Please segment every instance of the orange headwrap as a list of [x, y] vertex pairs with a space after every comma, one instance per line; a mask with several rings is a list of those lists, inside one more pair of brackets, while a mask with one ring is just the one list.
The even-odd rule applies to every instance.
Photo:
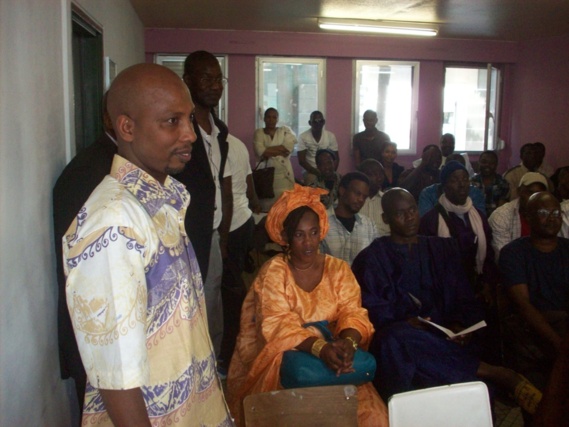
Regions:
[[290, 212], [302, 206], [306, 206], [312, 209], [319, 217], [320, 235], [320, 239], [324, 238], [328, 232], [329, 224], [325, 206], [320, 200], [320, 196], [328, 193], [327, 190], [294, 184], [294, 188], [284, 192], [274, 204], [268, 212], [265, 226], [270, 238], [281, 246], [285, 246], [287, 242], [282, 238], [283, 225]]

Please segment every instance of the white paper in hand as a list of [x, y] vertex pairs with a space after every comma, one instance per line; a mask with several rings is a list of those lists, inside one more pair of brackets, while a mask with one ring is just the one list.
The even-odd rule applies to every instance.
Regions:
[[430, 321], [420, 317], [417, 318], [422, 322], [429, 324], [445, 333], [448, 337], [453, 338], [458, 336], [467, 334], [475, 331], [483, 327], [487, 326], [486, 322], [483, 320], [457, 333], [454, 332], [449, 329]]

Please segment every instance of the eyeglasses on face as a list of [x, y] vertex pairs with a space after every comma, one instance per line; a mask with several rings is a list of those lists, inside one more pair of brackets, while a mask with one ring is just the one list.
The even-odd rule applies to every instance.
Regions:
[[558, 209], [550, 210], [552, 211], [542, 208], [536, 211], [537, 216], [542, 219], [546, 219], [550, 217], [557, 219], [557, 218], [561, 218], [562, 214], [562, 212]]

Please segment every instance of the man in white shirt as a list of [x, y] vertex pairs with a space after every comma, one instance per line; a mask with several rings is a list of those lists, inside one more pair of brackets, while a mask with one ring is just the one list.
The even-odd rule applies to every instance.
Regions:
[[547, 178], [538, 172], [527, 172], [520, 181], [518, 187], [518, 197], [511, 201], [499, 207], [492, 213], [488, 219], [489, 224], [492, 229], [492, 246], [495, 252], [496, 260], [498, 260], [501, 249], [510, 242], [520, 237], [530, 235], [530, 227], [525, 217], [527, 204], [530, 197], [535, 193], [547, 190]]
[[261, 207], [255, 191], [249, 157], [249, 153], [244, 143], [229, 133], [227, 140], [229, 147], [227, 161], [232, 171], [233, 212], [228, 242], [228, 256], [224, 261], [222, 283], [223, 317], [224, 324], [223, 337], [221, 347], [219, 373], [224, 375], [228, 369], [230, 360], [233, 353], [236, 338], [239, 331], [241, 307], [246, 293], [245, 285], [241, 276], [244, 268], [245, 261], [253, 245], [253, 235], [255, 227], [253, 213], [261, 213]]
[[335, 209], [328, 209], [329, 225], [329, 230], [321, 245], [322, 252], [344, 260], [350, 265], [359, 252], [368, 246], [379, 235], [374, 222], [366, 216], [359, 213], [369, 195], [369, 178], [361, 172], [352, 172], [343, 176], [340, 182], [338, 205]]
[[366, 159], [358, 166], [358, 170], [363, 173], [368, 177], [370, 182], [369, 191], [369, 195], [360, 211], [360, 213], [370, 218], [375, 223], [379, 236], [390, 235], [390, 229], [383, 219], [383, 210], [381, 202], [383, 194], [383, 192], [379, 189], [385, 178], [383, 167], [376, 159]]
[[316, 153], [319, 149], [328, 149], [334, 152], [335, 158], [335, 170], [337, 170], [339, 164], [338, 147], [337, 141], [335, 135], [331, 132], [324, 129], [325, 121], [323, 114], [319, 111], [313, 111], [310, 116], [309, 124], [312, 128], [300, 134], [297, 148], [299, 164], [305, 169], [305, 174], [304, 179], [313, 182], [316, 178], [320, 176], [320, 172], [317, 167], [315, 159]]
[[197, 139], [193, 146], [192, 157], [184, 170], [174, 177], [186, 186], [191, 196], [191, 200], [185, 220], [186, 229], [195, 249], [204, 283], [209, 331], [217, 356], [219, 356], [223, 332], [223, 316], [221, 292], [223, 261], [227, 253], [227, 244], [233, 209], [231, 170], [230, 164], [226, 161], [228, 149], [227, 138], [228, 130], [225, 124], [215, 116], [214, 109], [219, 103], [227, 79], [224, 78], [218, 61], [210, 52], [196, 51], [187, 56], [184, 66], [184, 81], [189, 89], [195, 104], [195, 118], [193, 122], [196, 131]]

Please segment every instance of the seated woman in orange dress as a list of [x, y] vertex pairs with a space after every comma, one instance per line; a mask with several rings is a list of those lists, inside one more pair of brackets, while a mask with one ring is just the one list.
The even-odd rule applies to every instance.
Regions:
[[[356, 345], [366, 350], [374, 331], [366, 310], [361, 305], [360, 289], [348, 265], [342, 260], [319, 253], [318, 248], [328, 229], [328, 221], [324, 205], [320, 201], [320, 197], [326, 190], [295, 185], [293, 190], [285, 191], [267, 214], [266, 228], [272, 240], [283, 246], [285, 252], [272, 258], [263, 265], [248, 293], [243, 305], [241, 317], [241, 327], [228, 375], [228, 403], [238, 425], [243, 425], [242, 414], [242, 401], [247, 395], [281, 389], [280, 370], [283, 352], [294, 349], [312, 354], [318, 354], [328, 367], [340, 375], [352, 371], [352, 363]], [[360, 426], [381, 427], [388, 425], [387, 412], [385, 405], [370, 382], [358, 387], [358, 420]], [[323, 320], [328, 321], [335, 340], [324, 345], [318, 350], [323, 343], [319, 331], [312, 327], [304, 328], [304, 324]]]

